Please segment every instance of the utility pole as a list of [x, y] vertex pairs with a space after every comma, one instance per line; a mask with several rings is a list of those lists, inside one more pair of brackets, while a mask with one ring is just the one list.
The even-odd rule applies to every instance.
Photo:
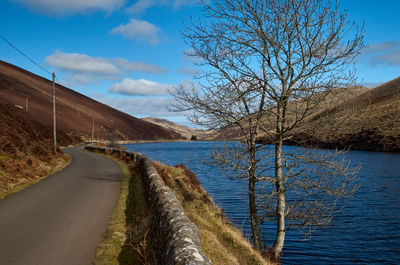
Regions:
[[113, 122], [113, 117], [111, 120], [111, 135], [110, 140], [113, 141], [115, 140], [115, 136]]
[[79, 107], [77, 108], [78, 118], [80, 117], [80, 112]]
[[28, 112], [28, 111], [29, 97], [26, 97], [26, 112]]
[[57, 148], [56, 131], [56, 103], [55, 96], [56, 98], [55, 91], [55, 74], [53, 71], [52, 76], [52, 81], [53, 87], [52, 91], [53, 107], [53, 131], [54, 145], [54, 149], [56, 153]]
[[92, 116], [92, 144], [94, 141], [94, 116]]

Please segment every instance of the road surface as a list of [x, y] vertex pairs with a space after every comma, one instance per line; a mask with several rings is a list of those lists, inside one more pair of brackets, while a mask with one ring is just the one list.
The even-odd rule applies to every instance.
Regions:
[[64, 150], [72, 156], [72, 163], [63, 170], [23, 191], [0, 201], [0, 265], [87, 265], [91, 264], [96, 246], [100, 243], [115, 205], [119, 193], [121, 173], [118, 165], [113, 161], [97, 154], [81, 151], [82, 147], [75, 147]]

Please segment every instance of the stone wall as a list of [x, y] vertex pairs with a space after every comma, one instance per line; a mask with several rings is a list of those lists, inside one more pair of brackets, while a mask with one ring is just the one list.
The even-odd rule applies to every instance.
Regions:
[[142, 154], [116, 149], [89, 146], [85, 146], [87, 150], [114, 154], [126, 161], [133, 161], [138, 164], [142, 172], [144, 182], [148, 189], [149, 201], [153, 216], [153, 244], [156, 255], [157, 263], [165, 265], [199, 265], [212, 264], [202, 251], [200, 233], [197, 227], [188, 218], [184, 212], [183, 208], [173, 191], [169, 189], [159, 175], [151, 160]]

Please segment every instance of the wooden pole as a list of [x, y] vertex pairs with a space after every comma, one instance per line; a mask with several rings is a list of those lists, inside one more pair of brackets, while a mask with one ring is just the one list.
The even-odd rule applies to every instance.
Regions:
[[92, 144], [94, 141], [94, 116], [92, 116]]
[[54, 147], [55, 153], [57, 149], [56, 126], [56, 103], [55, 86], [55, 74], [53, 71], [52, 76], [53, 87], [52, 91], [53, 109], [53, 133], [54, 143]]

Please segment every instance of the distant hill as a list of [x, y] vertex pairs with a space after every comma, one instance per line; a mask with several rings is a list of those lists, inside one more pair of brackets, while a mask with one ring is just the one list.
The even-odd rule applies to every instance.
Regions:
[[340, 126], [333, 126], [329, 123], [310, 133], [305, 137], [301, 135], [300, 131], [295, 132], [291, 141], [295, 144], [305, 140], [313, 144], [317, 144], [322, 147], [326, 147], [330, 148], [334, 147], [355, 149], [360, 150], [387, 151], [400, 151], [400, 77], [369, 90], [351, 99], [346, 103], [340, 104], [320, 113], [309, 122], [312, 124], [319, 124], [323, 120], [334, 120], [341, 121]]
[[[154, 124], [143, 121], [92, 99], [76, 92], [61, 85], [56, 85], [57, 127], [60, 131], [74, 137], [86, 138], [91, 137], [92, 129], [92, 118], [94, 118], [95, 128], [95, 138], [110, 139], [148, 140], [159, 139], [178, 139], [182, 138], [179, 134]], [[28, 109], [27, 113], [36, 121], [45, 126], [52, 126], [52, 82], [48, 80], [13, 65], [0, 61], [0, 99], [18, 108], [25, 110], [26, 106], [26, 100], [28, 100]]]
[[175, 132], [181, 135], [185, 138], [191, 140], [192, 136], [196, 136], [196, 138], [200, 140], [205, 139], [211, 135], [212, 135], [216, 132], [214, 131], [199, 130], [191, 128], [163, 119], [151, 117], [147, 117], [142, 119], [143, 120], [163, 127], [167, 129]]
[[[328, 106], [323, 104], [302, 126], [292, 131], [289, 139], [284, 142], [289, 145], [310, 146], [315, 146], [325, 148], [348, 148], [358, 150], [387, 151], [400, 152], [400, 77], [374, 88], [351, 88], [342, 90], [336, 97], [347, 100], [343, 101], [345, 102], [332, 104]], [[217, 139], [221, 140], [234, 139], [241, 140], [240, 130], [234, 126], [228, 126], [211, 136], [212, 139]], [[258, 141], [267, 144], [272, 143], [273, 139], [269, 136], [261, 133]]]

